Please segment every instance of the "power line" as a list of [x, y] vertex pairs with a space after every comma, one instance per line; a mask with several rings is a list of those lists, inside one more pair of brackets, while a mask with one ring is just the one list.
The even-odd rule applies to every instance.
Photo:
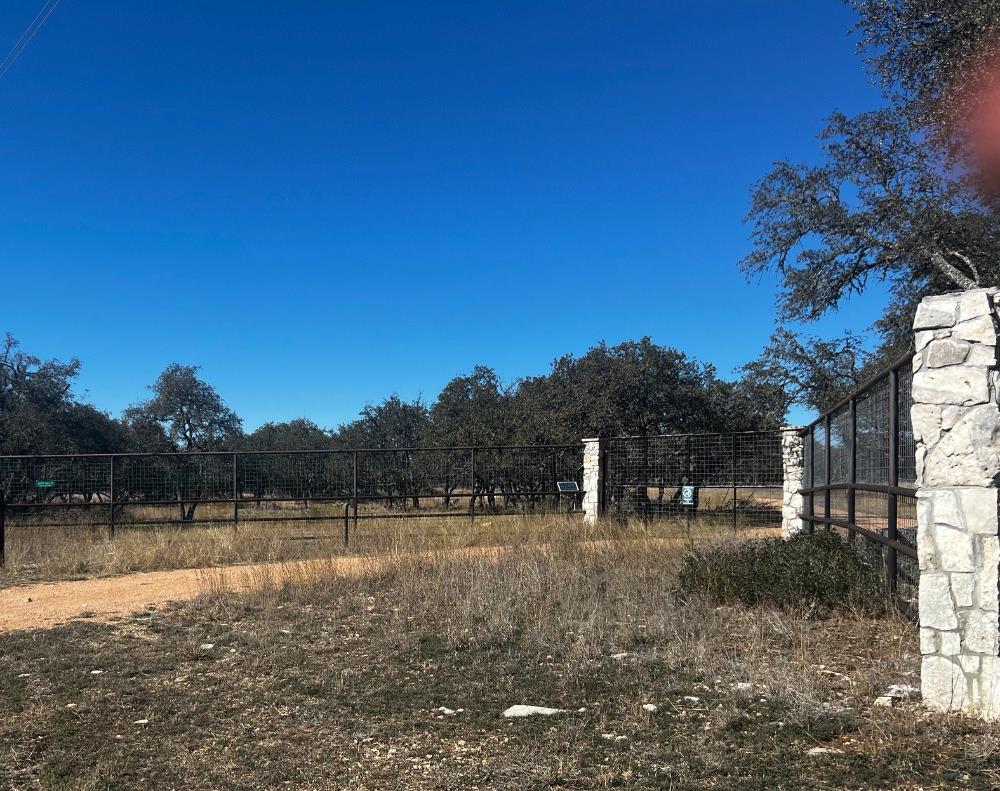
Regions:
[[41, 9], [4, 59], [0, 64], [0, 80], [3, 78], [23, 51], [41, 28], [58, 5], [61, 0], [46, 0]]

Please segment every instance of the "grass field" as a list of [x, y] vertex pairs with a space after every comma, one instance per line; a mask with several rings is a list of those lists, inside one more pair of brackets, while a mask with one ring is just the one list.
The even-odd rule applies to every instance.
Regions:
[[[685, 542], [603, 540], [619, 536], [580, 527], [571, 535], [525, 538], [497, 557], [453, 553], [430, 557], [394, 552], [367, 576], [338, 578], [319, 560], [290, 583], [274, 584], [262, 575], [253, 594], [212, 593], [182, 607], [147, 611], [111, 624], [87, 623], [0, 636], [0, 787], [98, 789], [432, 789], [635, 788], [684, 789], [993, 789], [1000, 781], [997, 760], [1000, 734], [982, 723], [928, 714], [915, 703], [884, 709], [872, 703], [892, 683], [917, 683], [918, 649], [914, 625], [894, 616], [871, 618], [724, 607], [676, 592], [676, 569]], [[515, 703], [565, 708], [555, 717], [510, 720], [500, 713]]]
[[[6, 541], [7, 564], [0, 571], [0, 586], [27, 582], [115, 575], [130, 572], [296, 560], [351, 555], [369, 555], [397, 551], [443, 549], [540, 541], [577, 533], [582, 527], [582, 514], [502, 515], [477, 516], [472, 523], [464, 512], [453, 517], [415, 519], [381, 518], [385, 513], [370, 509], [356, 527], [351, 526], [349, 544], [344, 544], [343, 506], [314, 505], [310, 510], [313, 515], [329, 512], [330, 521], [288, 522], [245, 522], [235, 528], [230, 522], [202, 523], [187, 526], [119, 527], [114, 540], [109, 540], [107, 528], [82, 525], [61, 527], [35, 526], [28, 522], [8, 522]], [[731, 518], [722, 513], [695, 520], [661, 519], [644, 526], [636, 523], [619, 525], [617, 535], [701, 539], [733, 535]], [[204, 517], [212, 517], [211, 507], [204, 507]]]

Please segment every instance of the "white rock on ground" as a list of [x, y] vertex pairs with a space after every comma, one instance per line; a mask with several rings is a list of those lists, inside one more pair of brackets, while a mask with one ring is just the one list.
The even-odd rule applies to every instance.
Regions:
[[654, 713], [658, 710], [658, 706], [654, 704], [650, 703], [645, 703], [647, 704], [643, 704], [642, 708], [645, 712], [650, 713]]
[[807, 751], [807, 754], [811, 756], [830, 755], [839, 755], [844, 753], [844, 751], [836, 748], [814, 747]]
[[513, 718], [533, 716], [549, 716], [563, 713], [567, 710], [562, 709], [519, 704], [510, 707], [503, 712], [502, 716], [506, 718]]

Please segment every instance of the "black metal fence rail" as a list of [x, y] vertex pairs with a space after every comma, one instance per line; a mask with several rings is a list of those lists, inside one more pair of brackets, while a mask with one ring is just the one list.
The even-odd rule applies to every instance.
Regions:
[[[351, 525], [365, 519], [476, 517], [477, 513], [501, 515], [576, 509], [582, 495], [582, 444], [478, 447], [468, 446], [301, 451], [141, 453], [0, 457], [0, 559], [2, 563], [4, 530], [14, 515], [37, 527], [78, 526], [107, 528], [110, 539], [122, 527], [212, 523], [332, 521], [330, 506], [342, 507], [345, 542]], [[266, 508], [284, 503], [326, 506], [321, 513], [284, 513]]]
[[916, 523], [915, 448], [910, 415], [912, 400], [912, 352], [901, 358], [805, 429], [805, 481], [802, 517], [810, 533], [818, 525], [842, 530], [852, 543], [859, 535], [884, 567], [887, 592], [894, 596], [901, 581], [914, 588], [918, 577], [916, 542]]
[[644, 519], [678, 517], [711, 520], [719, 524], [730, 524], [734, 530], [742, 526], [759, 527], [780, 524], [784, 473], [782, 462], [782, 430], [717, 433], [696, 433], [607, 439], [604, 450], [603, 471], [605, 486], [603, 502], [605, 512], [616, 518], [639, 518]]

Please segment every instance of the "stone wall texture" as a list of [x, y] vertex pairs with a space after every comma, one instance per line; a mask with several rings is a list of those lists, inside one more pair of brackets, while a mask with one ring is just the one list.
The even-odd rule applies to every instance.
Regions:
[[802, 532], [804, 528], [804, 522], [800, 517], [803, 507], [803, 496], [800, 492], [804, 484], [804, 457], [805, 439], [798, 430], [786, 427], [783, 431], [782, 438], [783, 488], [782, 521], [782, 534], [784, 538], [789, 538]]
[[595, 523], [599, 518], [599, 501], [600, 489], [603, 483], [600, 479], [600, 465], [601, 441], [596, 438], [587, 438], [582, 440], [584, 445], [583, 456], [583, 486], [584, 494], [583, 498], [584, 518], [586, 523]]
[[990, 719], [1000, 719], [1000, 585], [1000, 538], [998, 534], [998, 479], [1000, 475], [1000, 407], [998, 403], [998, 289], [983, 289], [925, 298], [916, 312], [912, 420], [916, 443], [920, 637], [922, 660], [921, 683], [924, 702], [942, 711], [957, 710]]

